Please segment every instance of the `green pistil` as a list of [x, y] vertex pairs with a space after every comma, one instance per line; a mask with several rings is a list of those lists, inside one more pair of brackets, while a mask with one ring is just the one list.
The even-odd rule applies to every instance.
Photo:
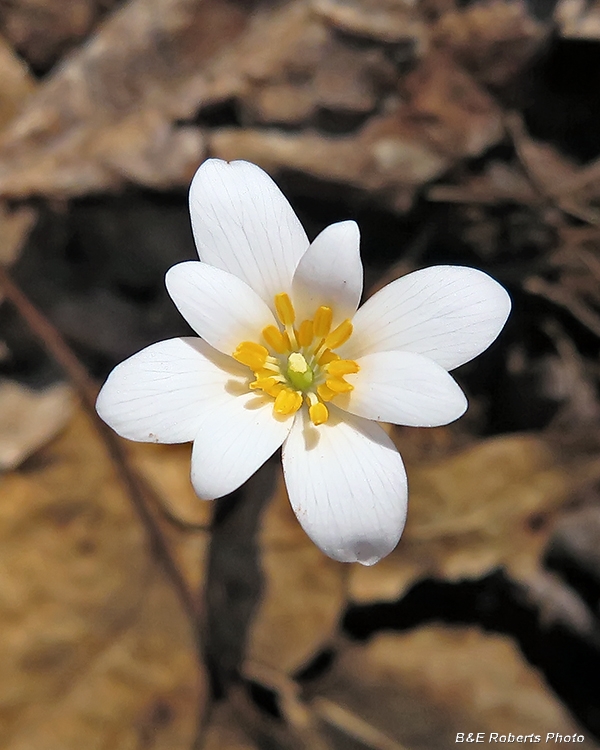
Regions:
[[288, 360], [288, 365], [286, 375], [290, 383], [295, 389], [303, 392], [312, 386], [314, 379], [314, 375], [313, 371], [308, 365], [303, 355], [297, 352], [289, 355]]

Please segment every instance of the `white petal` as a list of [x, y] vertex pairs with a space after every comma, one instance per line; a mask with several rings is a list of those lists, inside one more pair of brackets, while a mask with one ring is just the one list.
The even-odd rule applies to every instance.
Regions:
[[200, 336], [222, 352], [231, 355], [242, 341], [258, 341], [263, 327], [276, 324], [275, 318], [263, 300], [246, 284], [235, 276], [205, 263], [194, 261], [188, 261], [177, 265], [168, 270], [166, 277], [166, 285], [169, 293], [182, 315]]
[[426, 357], [415, 353], [390, 351], [366, 355], [357, 360], [361, 371], [345, 376], [346, 380], [354, 386], [354, 391], [336, 397], [334, 404], [354, 414], [373, 420], [417, 427], [433, 427], [447, 424], [461, 417], [468, 405], [466, 397], [458, 385], [445, 369]]
[[346, 562], [357, 561], [370, 566], [393, 550], [398, 542], [405, 524], [407, 499], [407, 480], [401, 457], [390, 439], [378, 424], [341, 412], [332, 406], [329, 422], [316, 428], [312, 425], [304, 409], [298, 415], [283, 449], [283, 463], [286, 484], [291, 504], [304, 530], [325, 553], [334, 559]]
[[190, 188], [190, 210], [193, 231], [200, 259], [237, 276], [244, 281], [272, 307], [275, 294], [290, 291], [292, 276], [300, 258], [308, 247], [308, 239], [294, 211], [273, 180], [259, 167], [244, 161], [227, 162], [211, 158], [202, 164], [196, 173]]
[[281, 445], [289, 433], [294, 417], [278, 418], [273, 415], [273, 399], [268, 396], [245, 392], [239, 394], [225, 402], [203, 410], [200, 419], [199, 431], [193, 445], [192, 460], [192, 482], [199, 497], [207, 500], [217, 498], [234, 491], [254, 473]]
[[497, 337], [505, 323], [511, 308], [510, 298], [505, 289], [488, 275], [476, 269], [450, 266], [435, 266], [411, 273], [387, 285], [367, 301], [358, 311], [353, 320], [354, 334], [339, 352], [343, 357], [355, 359], [371, 352], [397, 350], [410, 351], [426, 355], [448, 370], [458, 367], [484, 351]]
[[160, 342], [150, 346], [124, 361], [113, 370], [100, 392], [96, 406], [99, 416], [121, 436], [133, 440], [145, 442], [175, 443], [191, 441], [197, 436], [200, 415], [209, 403], [219, 402], [232, 398], [225, 390], [232, 382], [240, 383], [246, 380], [248, 369], [220, 353], [199, 338], [180, 338]]
[[334, 325], [354, 315], [359, 305], [363, 286], [363, 271], [360, 255], [360, 234], [357, 224], [353, 221], [344, 221], [329, 226], [320, 233], [302, 257], [294, 275], [292, 286], [293, 299], [299, 321], [313, 317], [316, 309], [321, 305], [331, 306], [334, 312]]

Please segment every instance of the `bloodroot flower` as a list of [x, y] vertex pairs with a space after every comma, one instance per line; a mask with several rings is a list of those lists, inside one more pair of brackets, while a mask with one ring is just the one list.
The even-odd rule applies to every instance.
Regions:
[[225, 162], [211, 158], [196, 173], [190, 191], [191, 220], [200, 260], [181, 263], [167, 271], [166, 287], [177, 307], [200, 338], [186, 337], [155, 343], [114, 368], [96, 402], [99, 415], [120, 435], [133, 440], [166, 443], [193, 441], [191, 478], [199, 498], [214, 499], [236, 490], [281, 446], [286, 486], [292, 507], [307, 534], [332, 559], [371, 565], [394, 549], [404, 528], [407, 502], [407, 480], [401, 457], [378, 421], [413, 426], [442, 426], [460, 417], [468, 407], [466, 397], [448, 372], [483, 352], [501, 331], [512, 306], [507, 292], [484, 272], [464, 267], [438, 266], [416, 271], [385, 286], [358, 310], [363, 284], [358, 227], [352, 220], [332, 224], [310, 244], [301, 224], [277, 186], [259, 167], [243, 161]]

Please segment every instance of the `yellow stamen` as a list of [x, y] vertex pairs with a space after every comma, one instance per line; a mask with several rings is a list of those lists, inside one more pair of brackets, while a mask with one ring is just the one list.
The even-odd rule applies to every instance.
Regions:
[[331, 308], [326, 306], [320, 306], [315, 313], [314, 322], [314, 334], [318, 339], [323, 338], [328, 335], [331, 327], [333, 315]]
[[295, 312], [289, 296], [287, 293], [276, 294], [274, 299], [277, 315], [281, 323], [285, 326], [293, 326], [295, 319]]
[[326, 349], [321, 355], [318, 360], [319, 365], [323, 366], [333, 361], [340, 360], [339, 355], [335, 353], [328, 349]]
[[276, 382], [275, 384], [269, 387], [264, 389], [266, 393], [274, 398], [276, 398], [281, 391], [286, 389], [286, 386], [280, 382]]
[[322, 384], [317, 387], [317, 392], [319, 396], [322, 400], [327, 402], [332, 400], [338, 394], [332, 390], [325, 384]]
[[301, 324], [297, 336], [298, 342], [300, 346], [305, 347], [309, 347], [313, 340], [313, 321], [309, 320], [304, 320]]
[[323, 424], [328, 420], [329, 413], [327, 408], [324, 403], [318, 402], [310, 406], [309, 411], [309, 415], [312, 422], [315, 426]]
[[351, 320], [345, 320], [332, 331], [333, 312], [331, 308], [323, 305], [317, 309], [313, 320], [305, 319], [295, 328], [296, 313], [289, 295], [283, 292], [274, 296], [275, 309], [280, 325], [268, 325], [262, 331], [262, 341], [265, 345], [249, 341], [241, 342], [232, 355], [236, 360], [251, 368], [255, 379], [249, 378], [249, 391], [269, 395], [273, 400], [274, 415], [290, 416], [297, 412], [306, 399], [310, 421], [316, 426], [326, 423], [329, 418], [329, 408], [325, 404], [337, 396], [353, 390], [353, 385], [344, 380], [344, 376], [359, 372], [359, 364], [352, 360], [342, 359], [332, 350], [340, 346], [348, 340], [353, 330]]
[[302, 394], [297, 391], [293, 391], [289, 389], [283, 388], [276, 396], [274, 407], [275, 412], [282, 415], [287, 415], [295, 413], [301, 407], [303, 400]]
[[267, 363], [268, 351], [264, 346], [253, 342], [247, 341], [241, 343], [232, 355], [234, 359], [256, 371], [264, 368]]
[[267, 392], [278, 382], [272, 377], [265, 377], [263, 378], [258, 378], [254, 381], [249, 384], [249, 389], [254, 390], [261, 389]]
[[287, 344], [289, 340], [286, 342], [285, 336], [275, 325], [271, 325], [264, 328], [262, 332], [262, 336], [266, 342], [272, 349], [278, 353], [284, 353], [288, 348]]
[[324, 343], [327, 348], [332, 349], [336, 349], [348, 340], [352, 334], [353, 328], [350, 319], [346, 319], [327, 336]]
[[359, 366], [354, 360], [345, 360], [341, 359], [339, 360], [330, 362], [325, 368], [330, 375], [336, 377], [359, 372]]
[[254, 371], [254, 373], [257, 379], [272, 378], [277, 381], [283, 381], [284, 379], [281, 373], [279, 368], [273, 369], [271, 365], [267, 363], [264, 368]]
[[351, 392], [355, 388], [351, 384], [347, 382], [342, 378], [328, 378], [326, 381], [326, 386], [337, 395], [338, 394]]
[[273, 358], [268, 358], [267, 362], [264, 365], [264, 369], [270, 372], [271, 374], [280, 372], [279, 364], [275, 361], [268, 361], [272, 359]]

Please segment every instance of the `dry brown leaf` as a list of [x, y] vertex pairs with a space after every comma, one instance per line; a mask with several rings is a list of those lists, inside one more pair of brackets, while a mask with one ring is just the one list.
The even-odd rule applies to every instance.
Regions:
[[534, 139], [527, 133], [523, 122], [517, 114], [513, 113], [507, 116], [506, 120], [518, 150], [521, 161], [534, 183], [545, 195], [554, 196], [559, 196], [565, 191], [565, 185], [577, 178], [578, 168], [574, 161], [565, 156], [552, 146]]
[[600, 2], [596, 0], [561, 0], [558, 4], [555, 13], [556, 21], [563, 37], [574, 39], [598, 40], [600, 36]]
[[215, 60], [207, 77], [208, 86], [204, 106], [236, 98], [245, 124], [260, 123], [295, 125], [309, 124], [321, 107], [342, 112], [365, 114], [373, 110], [380, 99], [394, 87], [398, 72], [380, 48], [363, 49], [340, 40], [315, 13], [311, 5], [303, 0], [293, 0], [278, 7], [265, 9], [256, 13], [247, 30], [228, 51]]
[[207, 526], [211, 521], [214, 503], [200, 500], [194, 491], [190, 478], [191, 444], [173, 445], [165, 445], [127, 442], [127, 446], [133, 461], [152, 485], [167, 511], [183, 525], [196, 526]]
[[393, 553], [372, 568], [354, 567], [351, 580], [351, 595], [359, 601], [396, 600], [414, 581], [426, 576], [455, 580], [465, 577], [479, 577], [499, 566], [504, 566], [512, 576], [523, 581], [536, 580], [540, 567], [540, 558], [549, 538], [553, 521], [560, 509], [588, 477], [584, 466], [570, 468], [561, 464], [542, 438], [531, 435], [515, 435], [487, 440], [439, 462], [408, 467], [409, 481], [409, 507], [407, 525], [400, 543]]
[[547, 37], [550, 27], [534, 19], [528, 12], [527, 4], [519, 0], [489, 0], [444, 14], [432, 30], [431, 41], [435, 47], [451, 51], [455, 59], [484, 83], [494, 85], [505, 84], [521, 71]]
[[340, 31], [389, 43], [410, 42], [420, 46], [426, 30], [424, 22], [415, 11], [414, 3], [409, 0], [401, 0], [396, 2], [388, 0], [313, 0], [314, 10], [334, 27]]
[[[273, 67], [267, 79], [252, 81], [242, 96], [247, 122], [296, 125], [307, 123], [322, 109], [349, 114], [365, 115], [373, 111], [386, 90], [391, 90], [396, 74], [393, 67], [386, 59], [382, 50], [357, 50], [330, 36], [314, 16], [309, 16], [304, 22], [295, 24], [294, 39], [278, 39], [278, 46], [287, 40], [288, 44], [278, 61], [272, 60]], [[250, 61], [251, 68], [257, 63]]]
[[129, 442], [127, 447], [134, 464], [151, 486], [164, 511], [163, 528], [171, 542], [174, 555], [180, 569], [186, 580], [191, 591], [201, 591], [203, 586], [209, 545], [209, 531], [214, 509], [214, 503], [199, 499], [192, 486], [190, 476], [191, 445], [187, 444], [181, 445], [161, 445]]
[[[545, 742], [547, 732], [587, 734], [574, 721], [548, 689], [538, 672], [526, 663], [512, 640], [503, 636], [485, 634], [475, 628], [450, 628], [439, 626], [427, 626], [408, 633], [379, 635], [366, 646], [352, 646], [343, 653], [332, 675], [325, 679], [325, 688], [318, 693], [343, 705], [413, 750], [439, 750], [455, 745], [456, 733], [484, 732], [487, 741], [490, 732], [516, 735], [539, 734]], [[578, 747], [595, 748], [594, 743], [587, 739]], [[476, 745], [483, 748], [499, 746], [486, 741]]]
[[112, 15], [96, 34], [47, 79], [0, 140], [0, 193], [20, 197], [38, 193], [67, 196], [116, 187], [129, 179], [154, 186], [188, 182], [203, 155], [201, 132], [196, 128], [175, 126], [176, 121], [192, 118], [206, 91], [206, 64], [234, 41], [245, 28], [250, 11], [230, 0], [132, 0]]
[[440, 152], [457, 157], [476, 156], [503, 137], [503, 128], [500, 109], [493, 100], [466, 72], [456, 65], [446, 55], [432, 53], [404, 80], [402, 88], [407, 100], [407, 111], [402, 113], [405, 120], [419, 130], [421, 137], [433, 144]]
[[[429, 199], [434, 201], [492, 205], [513, 202], [520, 204], [540, 206], [540, 191], [535, 189], [522, 170], [515, 165], [511, 165], [501, 161], [490, 161], [482, 172], [462, 179], [458, 185], [440, 184], [432, 186], [427, 193]], [[476, 223], [476, 231], [485, 232], [490, 227], [482, 220]]]
[[0, 533], [0, 719], [3, 729], [0, 747], [4, 750], [25, 750], [33, 747], [48, 750], [116, 750], [149, 746], [166, 749], [191, 746], [206, 684], [196, 660], [192, 628], [170, 584], [150, 554], [145, 533], [107, 459], [105, 451], [86, 417], [78, 413], [62, 435], [34, 456], [21, 471], [7, 474], [1, 478]]
[[89, 33], [100, 17], [113, 6], [117, 4], [118, 0], [54, 0], [11, 0], [0, 5], [0, 29], [25, 59], [37, 68], [46, 68]]
[[328, 43], [329, 35], [323, 23], [313, 15], [307, 3], [295, 1], [257, 14], [239, 43], [217, 62], [210, 80], [209, 97], [218, 100], [235, 95], [239, 100], [247, 121], [300, 124], [313, 114], [315, 107], [315, 92], [312, 83], [317, 68], [324, 55]]
[[28, 207], [21, 207], [17, 209], [9, 210], [4, 203], [0, 203], [0, 264], [10, 266], [15, 262], [26, 239], [36, 220], [36, 212], [32, 209]]
[[294, 515], [288, 500], [280, 472], [278, 488], [264, 514], [258, 541], [264, 578], [264, 591], [250, 631], [247, 652], [248, 660], [291, 674], [312, 658], [333, 639], [345, 602], [344, 591], [345, 567], [325, 556], [305, 534]]
[[248, 739], [238, 724], [236, 716], [231, 706], [227, 702], [217, 706], [213, 713], [211, 723], [205, 738], [202, 750], [258, 750], [257, 746]]
[[503, 132], [499, 109], [491, 98], [466, 74], [442, 56], [435, 56], [422, 62], [403, 82], [405, 100], [403, 104], [391, 102], [388, 112], [370, 118], [355, 135], [332, 138], [312, 132], [284, 133], [275, 130], [223, 129], [209, 134], [209, 152], [224, 159], [247, 158], [270, 171], [286, 168], [302, 171], [323, 179], [346, 183], [363, 189], [383, 191], [392, 195], [391, 202], [405, 209], [416, 188], [440, 175], [460, 158], [477, 155], [501, 138]]
[[[402, 82], [403, 105], [393, 91], [398, 74], [382, 50], [356, 48], [334, 37], [305, 1], [299, 0], [251, 17], [231, 0], [133, 0], [111, 18], [90, 41], [44, 84], [23, 113], [0, 138], [0, 191], [13, 197], [32, 194], [75, 195], [92, 190], [115, 188], [127, 180], [155, 187], [186, 184], [205, 152], [199, 128], [173, 124], [192, 117], [203, 106], [237, 98], [248, 122], [305, 123], [321, 108], [366, 115], [387, 100], [382, 114], [372, 117], [356, 136], [333, 139], [311, 133], [293, 135], [274, 132], [233, 130], [215, 134], [209, 145], [210, 153], [227, 158], [245, 157], [263, 164], [302, 169], [319, 177], [344, 181], [364, 189], [391, 191], [393, 204], [406, 208], [415, 188], [439, 175], [461, 157], [478, 155], [503, 135], [498, 110], [492, 99], [446, 55], [428, 54]], [[158, 43], [163, 36], [169, 39], [168, 46]]]
[[12, 469], [16, 467], [52, 438], [65, 426], [72, 416], [74, 406], [71, 388], [64, 384], [57, 384], [42, 391], [34, 391], [15, 382], [7, 380], [0, 382], [0, 471]]
[[27, 100], [36, 89], [36, 84], [23, 61], [18, 59], [13, 50], [4, 38], [0, 37], [0, 128], [4, 127], [16, 114], [20, 112]]

